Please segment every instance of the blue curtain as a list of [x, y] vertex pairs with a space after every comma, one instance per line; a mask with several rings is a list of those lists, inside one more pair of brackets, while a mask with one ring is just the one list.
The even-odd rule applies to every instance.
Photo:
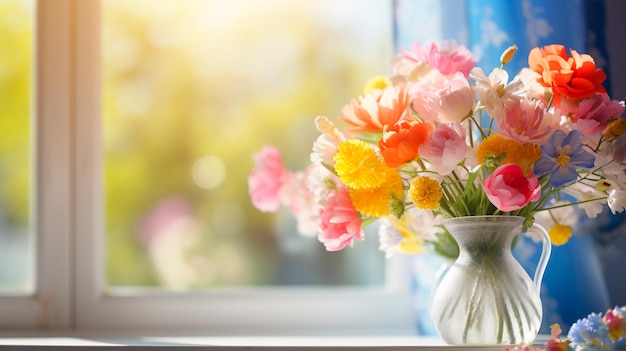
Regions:
[[[555, 43], [559, 43], [582, 52], [586, 50], [586, 21], [584, 0], [530, 0], [512, 1], [488, 0], [395, 0], [395, 40], [396, 48], [407, 48], [414, 41], [426, 42], [453, 39], [469, 48], [479, 59], [478, 65], [485, 70], [499, 66], [499, 56], [509, 45], [516, 44], [519, 49], [518, 54], [507, 67], [513, 74], [523, 67], [527, 65], [527, 53], [534, 47]], [[600, 9], [598, 5], [590, 5], [589, 9], [595, 11], [588, 16], [597, 16]]]
[[[590, 53], [610, 77], [610, 57], [606, 37], [606, 7], [610, 2], [603, 0], [527, 0], [513, 1], [491, 0], [394, 0], [394, 43], [397, 50], [409, 47], [413, 42], [418, 41], [425, 44], [434, 41], [453, 39], [469, 48], [479, 59], [478, 65], [487, 73], [498, 66], [501, 53], [513, 43], [520, 48], [514, 59], [506, 68], [511, 77], [527, 64], [527, 54], [534, 47], [560, 43], [581, 53]], [[565, 246], [555, 247], [545, 275], [542, 291], [544, 315], [541, 333], [549, 333], [549, 324], [559, 323], [565, 333], [574, 322], [592, 312], [603, 312], [610, 307], [626, 304], [626, 273], [626, 261], [622, 258], [626, 252], [626, 214], [614, 216], [607, 210], [598, 219], [584, 222], [575, 231], [575, 237]], [[527, 242], [520, 242], [516, 254], [530, 273], [534, 271], [538, 248]], [[605, 84], [610, 94], [611, 82], [609, 77]], [[608, 33], [623, 38], [626, 33]], [[625, 99], [624, 95], [611, 97]], [[626, 11], [626, 5], [619, 10]]]

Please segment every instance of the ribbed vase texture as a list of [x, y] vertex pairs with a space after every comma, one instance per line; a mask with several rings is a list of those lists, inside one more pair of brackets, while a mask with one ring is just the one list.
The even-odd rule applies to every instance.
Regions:
[[433, 320], [439, 334], [446, 343], [453, 345], [479, 344], [486, 345], [518, 345], [531, 343], [538, 334], [542, 318], [542, 306], [538, 287], [512, 255], [511, 246], [513, 238], [522, 231], [523, 218], [504, 216], [477, 216], [448, 219], [444, 221], [444, 225], [458, 242], [460, 250], [459, 257], [443, 277], [434, 294], [431, 309]]

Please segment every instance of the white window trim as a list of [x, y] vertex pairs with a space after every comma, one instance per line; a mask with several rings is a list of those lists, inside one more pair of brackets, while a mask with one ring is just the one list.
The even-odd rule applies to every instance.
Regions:
[[406, 261], [401, 258], [388, 261], [385, 287], [285, 288], [223, 288], [204, 292], [182, 293], [158, 293], [150, 291], [108, 294], [103, 289], [104, 232], [103, 202], [100, 52], [100, 0], [40, 0], [38, 4], [37, 73], [37, 209], [35, 214], [39, 256], [36, 297], [0, 298], [0, 327], [47, 327], [83, 330], [146, 330], [167, 332], [257, 333], [321, 333], [366, 330], [392, 330], [410, 333], [412, 328], [410, 295]]
[[35, 236], [36, 263], [35, 294], [31, 296], [0, 296], [0, 328], [5, 329], [30, 328], [59, 328], [68, 327], [71, 322], [71, 276], [70, 239], [71, 227], [69, 194], [71, 193], [70, 170], [70, 123], [71, 109], [70, 82], [71, 48], [69, 37], [69, 2], [65, 0], [42, 1], [37, 7], [36, 16], [36, 56], [34, 60], [35, 72], [34, 113], [35, 129], [32, 134], [36, 140], [35, 147], [35, 180], [32, 203], [31, 228]]

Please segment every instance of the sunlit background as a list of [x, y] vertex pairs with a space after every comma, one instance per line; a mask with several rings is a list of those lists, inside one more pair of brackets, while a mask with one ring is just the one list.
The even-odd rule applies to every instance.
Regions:
[[33, 82], [34, 1], [14, 0], [1, 0], [0, 5], [0, 47], [4, 49], [0, 55], [0, 294], [25, 294], [32, 293], [34, 288], [34, 240], [31, 210], [31, 189], [33, 168], [32, 163], [34, 159], [31, 137], [33, 133], [31, 118], [32, 110]]
[[103, 100], [106, 213], [106, 287], [136, 286], [182, 289], [248, 285], [370, 285], [383, 283], [383, 257], [377, 251], [375, 236], [342, 253], [327, 253], [316, 239], [299, 235], [289, 213], [265, 214], [251, 207], [246, 180], [253, 166], [252, 155], [269, 143], [281, 148], [286, 166], [298, 171], [307, 166], [312, 143], [317, 136], [313, 121], [318, 114], [335, 119], [349, 99], [359, 94], [368, 77], [386, 73], [391, 53], [391, 6], [389, 1], [352, 1], [229, 0], [141, 1], [103, 0]]
[[[276, 285], [374, 285], [383, 283], [383, 259], [381, 254], [367, 254], [377, 250], [377, 240], [367, 240], [342, 253], [327, 253], [316, 239], [299, 235], [290, 213], [264, 214], [253, 208], [248, 197], [247, 178], [253, 166], [252, 155], [270, 143], [282, 149], [286, 167], [297, 171], [305, 168], [316, 132], [312, 121], [319, 114], [335, 119], [349, 99], [359, 94], [365, 81], [373, 75], [386, 73], [391, 53], [391, 1], [363, 0], [258, 1], [250, 0], [148, 0], [142, 1], [102, 0], [102, 24], [102, 93], [105, 164], [105, 285], [109, 287], [152, 287], [181, 290], [221, 286]], [[0, 63], [0, 293], [31, 293], [35, 287], [35, 236], [32, 224], [34, 156], [33, 108], [35, 0], [0, 0]]]

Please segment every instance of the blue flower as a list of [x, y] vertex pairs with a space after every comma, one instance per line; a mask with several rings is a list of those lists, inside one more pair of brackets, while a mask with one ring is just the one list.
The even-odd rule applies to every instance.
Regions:
[[582, 138], [582, 133], [575, 130], [566, 135], [563, 131], [557, 130], [552, 135], [549, 141], [541, 145], [542, 157], [537, 160], [534, 166], [534, 171], [535, 175], [540, 176], [550, 173], [549, 182], [553, 188], [559, 188], [572, 183], [576, 181], [578, 176], [577, 169], [590, 169], [594, 167], [595, 160], [595, 156], [583, 149]]
[[574, 324], [571, 327], [568, 333], [568, 337], [575, 346], [579, 346], [583, 348], [587, 351], [596, 350], [603, 350], [608, 349], [612, 343], [610, 339], [607, 326], [604, 324], [602, 314], [591, 313], [586, 318], [579, 320]]

